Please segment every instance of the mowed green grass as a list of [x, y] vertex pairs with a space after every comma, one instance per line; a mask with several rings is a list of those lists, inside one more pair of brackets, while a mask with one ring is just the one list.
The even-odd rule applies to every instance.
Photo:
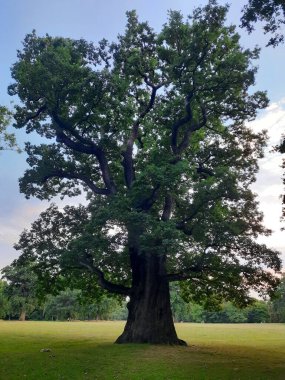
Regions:
[[[7, 380], [25, 379], [30, 380], [66, 379], [119, 380], [173, 380], [177, 379], [193, 380], [198, 379], [223, 380], [248, 379], [285, 380], [285, 324], [239, 324], [235, 325], [215, 324], [177, 324], [177, 330], [179, 337], [187, 341], [189, 347], [172, 347], [141, 345], [119, 345], [113, 344], [115, 338], [123, 331], [124, 322], [10, 322], [0, 321], [0, 380]], [[52, 352], [39, 352], [43, 348], [50, 348]]]

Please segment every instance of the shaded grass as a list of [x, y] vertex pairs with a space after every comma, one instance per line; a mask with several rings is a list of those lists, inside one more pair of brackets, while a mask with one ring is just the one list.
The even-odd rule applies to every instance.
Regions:
[[[189, 347], [172, 347], [141, 345], [113, 345], [114, 340], [122, 331], [124, 324], [120, 322], [0, 322], [0, 379], [11, 380], [23, 379], [32, 380], [48, 379], [129, 380], [221, 380], [225, 379], [232, 380], [244, 379], [261, 380], [285, 380], [285, 325], [279, 324], [264, 324], [260, 325], [248, 324], [235, 325], [185, 324], [176, 325], [179, 337], [188, 342]], [[39, 352], [43, 348], [50, 348], [52, 352]]]

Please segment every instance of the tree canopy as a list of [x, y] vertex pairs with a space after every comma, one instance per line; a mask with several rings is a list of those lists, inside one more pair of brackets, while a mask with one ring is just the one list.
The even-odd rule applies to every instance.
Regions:
[[7, 297], [11, 304], [11, 308], [16, 311], [19, 316], [19, 320], [24, 321], [26, 318], [26, 314], [34, 310], [36, 306], [37, 302], [36, 291], [36, 287], [37, 277], [33, 271], [31, 265], [18, 265], [14, 264], [14, 265], [7, 266], [1, 270], [2, 278], [8, 281], [5, 287], [5, 293]]
[[72, 197], [85, 193], [88, 205], [68, 206], [61, 210], [52, 204], [28, 230], [24, 231], [17, 246], [23, 252], [19, 260], [33, 260], [44, 284], [51, 286], [67, 281], [88, 289], [100, 286], [109, 291], [130, 297], [128, 323], [118, 342], [142, 342], [182, 344], [176, 337], [171, 315], [168, 285], [170, 281], [181, 281], [185, 297], [206, 302], [231, 299], [240, 304], [249, 302], [252, 288], [261, 294], [271, 292], [278, 282], [272, 272], [280, 270], [279, 253], [255, 242], [257, 235], [270, 233], [263, 225], [255, 196], [250, 189], [258, 169], [257, 160], [262, 157], [267, 133], [256, 133], [244, 124], [255, 118], [258, 110], [267, 106], [268, 102], [265, 92], [252, 92], [251, 87], [255, 82], [256, 68], [253, 63], [258, 57], [259, 49], [242, 49], [235, 27], [226, 25], [227, 8], [212, 1], [205, 7], [196, 9], [186, 21], [179, 12], [171, 11], [167, 22], [158, 34], [147, 23], [139, 21], [135, 11], [128, 12], [126, 31], [113, 44], [104, 39], [96, 45], [85, 41], [51, 36], [40, 37], [34, 32], [27, 35], [12, 71], [14, 82], [9, 89], [10, 95], [18, 95], [22, 103], [16, 107], [16, 128], [26, 128], [27, 133], [35, 132], [44, 139], [41, 145], [26, 144], [29, 168], [20, 180], [20, 189], [27, 195], [49, 200], [56, 195]]

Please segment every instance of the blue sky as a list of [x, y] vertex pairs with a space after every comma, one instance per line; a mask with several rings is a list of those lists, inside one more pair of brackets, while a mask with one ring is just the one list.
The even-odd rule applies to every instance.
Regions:
[[[47, 33], [53, 36], [62, 36], [97, 41], [104, 37], [110, 40], [116, 39], [117, 34], [123, 31], [126, 19], [125, 14], [126, 10], [136, 9], [141, 20], [148, 20], [151, 26], [158, 31], [167, 18], [167, 10], [172, 9], [181, 10], [184, 15], [190, 14], [195, 5], [204, 5], [207, 1], [166, 0], [25, 0], [1, 0], [0, 27], [0, 46], [1, 50], [0, 71], [0, 104], [9, 105], [11, 100], [7, 94], [7, 86], [11, 83], [10, 70], [11, 65], [16, 61], [16, 50], [21, 48], [21, 42], [27, 33], [35, 29], [40, 36]], [[18, 179], [23, 173], [26, 167], [24, 154], [18, 155], [13, 152], [2, 152], [0, 156], [0, 268], [10, 263], [18, 255], [12, 248], [23, 228], [27, 227], [46, 206], [47, 202], [41, 202], [35, 199], [27, 200], [19, 193], [18, 184]], [[269, 128], [271, 146], [278, 142], [282, 133], [285, 129], [285, 72], [284, 68], [285, 56], [285, 45], [277, 48], [264, 48], [266, 39], [260, 30], [260, 26], [256, 26], [258, 30], [249, 37], [245, 32], [241, 31], [243, 47], [253, 47], [256, 43], [263, 47], [260, 60], [256, 88], [262, 90], [266, 89], [271, 100], [271, 105], [268, 110], [262, 112], [257, 121], [252, 124], [255, 129]], [[254, 189], [260, 196], [261, 208], [264, 212], [266, 225], [274, 230], [272, 237], [265, 240], [261, 240], [285, 253], [284, 232], [280, 232], [279, 220], [281, 213], [281, 203], [278, 197], [282, 193], [281, 171], [280, 167], [281, 161], [280, 156], [268, 152], [267, 156], [261, 163], [261, 171]], [[240, 11], [245, 1], [233, 2], [229, 14], [229, 22], [239, 25]], [[22, 144], [28, 138], [21, 132], [17, 132], [18, 141]]]

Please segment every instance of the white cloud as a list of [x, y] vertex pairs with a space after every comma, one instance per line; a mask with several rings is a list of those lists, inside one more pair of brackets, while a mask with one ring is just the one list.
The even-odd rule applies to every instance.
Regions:
[[23, 230], [24, 228], [28, 228], [32, 220], [34, 220], [39, 214], [42, 211], [46, 208], [46, 202], [27, 202], [22, 204], [19, 208], [13, 210], [13, 212], [8, 218], [6, 214], [0, 217], [0, 241], [11, 244], [15, 243], [19, 235], [19, 232]]
[[280, 143], [281, 138], [284, 133], [285, 129], [284, 130], [285, 122], [285, 98], [282, 98], [280, 101], [270, 104], [263, 113], [261, 117], [258, 118], [254, 121], [250, 123], [251, 127], [256, 131], [267, 130], [270, 138], [269, 143], [271, 145], [271, 149], [276, 145]]
[[257, 181], [252, 187], [253, 191], [257, 193], [260, 204], [260, 209], [264, 215], [264, 222], [265, 226], [273, 231], [272, 235], [268, 237], [260, 237], [258, 241], [282, 252], [283, 264], [285, 266], [285, 241], [284, 236], [285, 232], [280, 230], [283, 225], [280, 220], [282, 212], [282, 202], [280, 197], [284, 192], [284, 187], [282, 182], [283, 170], [281, 166], [283, 157], [280, 153], [273, 151], [274, 146], [280, 143], [282, 136], [285, 131], [285, 98], [282, 98], [279, 102], [273, 103], [263, 112], [262, 116], [250, 124], [254, 131], [259, 131], [266, 129], [268, 132], [269, 139], [264, 158], [259, 161], [260, 170], [257, 176]]
[[[40, 201], [35, 199], [27, 200], [16, 196], [14, 199], [14, 204], [8, 204], [6, 213], [0, 215], [0, 269], [6, 265], [9, 265], [19, 254], [13, 247], [17, 242], [22, 231], [29, 228], [32, 222], [38, 218], [39, 214], [47, 208], [50, 202], [45, 201]], [[62, 201], [58, 199], [55, 200], [59, 207], [62, 208], [67, 204], [76, 206], [80, 203], [84, 203], [85, 199], [82, 197], [74, 197], [76, 198], [67, 199]]]
[[46, 202], [32, 201], [24, 201], [19, 199], [15, 199], [15, 203], [17, 204], [17, 207], [9, 207], [10, 212], [8, 214], [0, 216], [0, 268], [11, 263], [14, 259], [18, 257], [18, 252], [15, 251], [13, 247], [16, 242], [18, 241], [20, 233], [26, 228], [28, 228], [33, 220], [37, 218], [40, 212], [44, 210], [46, 206]]

